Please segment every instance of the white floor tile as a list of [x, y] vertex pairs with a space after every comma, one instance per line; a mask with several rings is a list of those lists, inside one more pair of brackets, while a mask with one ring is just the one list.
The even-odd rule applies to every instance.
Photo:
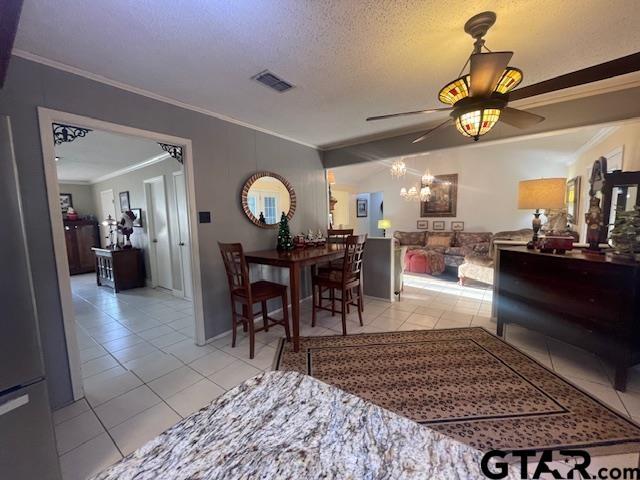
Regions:
[[104, 432], [104, 429], [98, 420], [93, 411], [89, 410], [81, 414], [59, 424], [55, 426], [55, 431], [57, 446], [59, 454], [63, 454], [68, 452], [79, 446], [83, 443], [95, 437]]
[[162, 398], [165, 399], [203, 379], [204, 377], [194, 370], [187, 366], [184, 366], [148, 383], [148, 386]]
[[208, 379], [203, 379], [172, 396], [166, 399], [166, 402], [183, 417], [187, 416], [210, 404], [215, 399], [226, 391]]
[[54, 424], [58, 424], [68, 420], [77, 416], [89, 410], [90, 408], [88, 404], [84, 398], [83, 398], [67, 406], [57, 410], [53, 412], [53, 416]]
[[107, 401], [131, 390], [142, 384], [141, 380], [131, 372], [112, 377], [98, 380], [97, 379], [101, 374], [86, 379], [84, 387], [86, 399], [94, 408], [99, 405]]
[[220, 370], [234, 362], [236, 359], [235, 357], [219, 350], [216, 350], [202, 357], [201, 357], [189, 364], [190, 367], [204, 376], [208, 376]]
[[213, 351], [213, 347], [208, 345], [200, 346], [195, 345], [192, 339], [189, 339], [182, 341], [164, 348], [163, 349], [165, 352], [170, 353], [186, 363], [189, 363]]
[[132, 371], [141, 379], [145, 382], [149, 382], [183, 366], [183, 363], [175, 357], [160, 351], [157, 351], [150, 355], [132, 360], [124, 364], [126, 368]]
[[164, 403], [160, 403], [129, 419], [117, 426], [109, 430], [110, 435], [112, 436], [121, 452], [126, 455], [132, 452], [170, 427], [176, 424], [181, 418], [170, 408]]
[[63, 480], [85, 480], [100, 472], [109, 466], [121, 459], [122, 457], [107, 433], [103, 433], [60, 457], [60, 464]]
[[108, 429], [116, 426], [128, 419], [163, 401], [146, 385], [142, 385], [95, 408], [95, 413], [106, 428]]
[[149, 340], [153, 345], [159, 348], [167, 347], [176, 343], [190, 339], [183, 334], [179, 332], [173, 331], [174, 332]]
[[262, 371], [240, 360], [236, 361], [208, 378], [218, 385], [225, 389], [230, 389], [247, 379], [257, 375]]
[[112, 352], [112, 354], [119, 362], [124, 364], [129, 361], [149, 355], [153, 353], [158, 353], [160, 350], [156, 347], [150, 344], [151, 343], [140, 343], [133, 346]]
[[85, 378], [97, 374], [114, 367], [118, 365], [118, 363], [115, 358], [110, 355], [105, 355], [86, 362], [81, 365], [82, 377]]

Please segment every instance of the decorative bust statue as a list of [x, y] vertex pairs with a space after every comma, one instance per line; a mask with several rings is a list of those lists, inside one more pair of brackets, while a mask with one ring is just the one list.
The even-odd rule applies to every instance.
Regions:
[[590, 197], [590, 206], [588, 211], [585, 215], [585, 222], [587, 225], [587, 240], [590, 250], [599, 250], [600, 231], [603, 225], [602, 211], [600, 205], [600, 200], [595, 196]]

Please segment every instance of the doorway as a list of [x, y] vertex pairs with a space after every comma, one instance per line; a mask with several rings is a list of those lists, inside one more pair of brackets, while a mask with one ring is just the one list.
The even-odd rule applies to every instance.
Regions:
[[177, 230], [178, 235], [177, 242], [180, 259], [182, 276], [183, 294], [184, 298], [192, 300], [193, 296], [193, 289], [191, 267], [191, 247], [188, 216], [188, 206], [186, 200], [186, 185], [184, 172], [174, 172], [173, 177], [178, 227]]
[[[83, 377], [111, 359], [105, 358], [92, 363], [86, 369], [89, 340], [96, 340], [76, 330], [76, 319], [97, 324], [92, 325], [105, 343], [117, 335], [107, 330], [97, 323], [104, 320], [111, 322], [114, 318], [107, 310], [129, 310], [138, 316], [125, 314], [116, 320], [134, 336], [161, 323], [163, 328], [173, 322], [174, 336], [201, 345], [205, 343], [200, 266], [197, 244], [193, 164], [190, 140], [127, 127], [54, 110], [39, 108], [38, 110], [55, 257], [58, 277], [74, 399], [83, 397]], [[72, 277], [82, 293], [72, 292], [70, 275], [61, 210], [64, 195], [65, 205], [77, 207], [89, 197], [80, 191], [90, 183], [98, 186], [93, 196], [95, 214], [83, 216], [96, 229], [96, 246], [106, 247], [110, 228], [102, 223], [109, 215], [120, 222], [127, 211], [135, 212], [130, 240], [134, 249], [149, 238], [148, 222], [158, 225], [160, 216], [159, 209], [154, 207], [153, 219], [147, 204], [143, 179], [139, 180], [141, 195], [136, 197], [132, 187], [102, 188], [99, 184], [115, 178], [114, 172], [99, 175], [98, 181], [72, 181], [61, 190], [58, 179], [58, 170], [65, 162], [64, 155], [56, 153], [58, 145], [52, 132], [57, 124], [88, 130], [89, 134], [75, 140], [77, 144], [90, 138], [105, 135], [129, 137], [141, 144], [145, 142], [157, 150], [157, 155], [132, 167], [120, 165], [117, 174], [130, 180], [143, 168], [160, 163], [172, 156], [162, 145], [179, 147], [182, 160], [173, 171], [164, 174], [164, 192], [152, 187], [154, 204], [166, 204], [165, 211], [178, 205], [182, 208], [180, 221], [167, 218], [164, 237], [169, 247], [178, 239], [189, 245], [188, 259], [169, 253], [169, 274], [163, 273], [162, 290], [155, 293], [151, 282], [139, 289], [127, 290], [116, 294], [105, 287], [97, 287], [94, 274]], [[87, 320], [86, 311], [74, 313], [74, 302], [86, 308], [101, 310], [98, 317]], [[178, 202], [174, 193], [172, 172], [180, 174], [183, 180], [179, 194], [183, 198]], [[127, 156], [116, 154], [110, 149], [104, 149], [108, 157], [123, 162]], [[122, 247], [128, 242], [124, 235], [112, 233]], [[160, 263], [166, 268], [166, 252]], [[79, 300], [90, 300], [91, 305], [84, 304]], [[104, 354], [101, 343], [96, 350]], [[167, 283], [166, 279], [172, 277], [175, 282]], [[169, 290], [163, 289], [168, 285], [176, 287]], [[189, 271], [181, 267], [189, 263]], [[162, 305], [152, 304], [162, 300]], [[172, 270], [177, 265], [177, 274]], [[185, 292], [191, 295], [184, 299]], [[151, 174], [143, 178], [154, 178]], [[148, 311], [139, 313], [145, 307]]]
[[167, 208], [167, 202], [164, 176], [144, 180], [145, 193], [148, 216], [148, 233], [152, 287], [159, 287], [169, 290], [173, 290], [173, 268], [171, 254], [168, 213]]
[[[100, 192], [100, 218], [105, 219], [109, 217], [115, 219], [116, 217], [114, 194], [112, 188], [104, 191]], [[109, 230], [108, 225], [104, 225], [99, 221], [100, 235], [100, 246], [103, 248], [107, 247], [109, 235]]]

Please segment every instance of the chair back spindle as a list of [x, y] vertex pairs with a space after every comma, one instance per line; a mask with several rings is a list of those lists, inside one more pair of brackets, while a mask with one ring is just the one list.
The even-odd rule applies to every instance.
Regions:
[[362, 266], [362, 261], [363, 253], [367, 237], [366, 233], [365, 235], [351, 235], [346, 238], [345, 247], [345, 253], [343, 263], [343, 278], [348, 282], [360, 278], [360, 274]]
[[241, 243], [231, 243], [227, 244], [218, 242], [220, 250], [224, 263], [229, 287], [231, 294], [242, 292], [246, 295], [250, 295], [251, 291], [250, 286], [250, 280], [248, 266], [243, 251]]

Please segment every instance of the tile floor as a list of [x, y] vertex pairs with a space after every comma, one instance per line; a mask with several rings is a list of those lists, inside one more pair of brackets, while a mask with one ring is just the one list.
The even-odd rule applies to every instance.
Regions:
[[[255, 359], [248, 359], [248, 339], [240, 333], [238, 346], [232, 350], [230, 334], [201, 347], [194, 345], [194, 317], [191, 303], [157, 290], [147, 288], [125, 291], [115, 295], [109, 289], [96, 287], [94, 274], [72, 276], [72, 286], [86, 398], [54, 412], [55, 429], [64, 480], [85, 479], [130, 453], [161, 432], [210, 402], [235, 385], [271, 367], [277, 343], [283, 333], [280, 328], [258, 333]], [[348, 333], [460, 327], [478, 325], [495, 332], [495, 323], [490, 320], [492, 291], [483, 286], [464, 286], [427, 276], [411, 276], [405, 277], [405, 290], [401, 302], [392, 303], [366, 298], [363, 328], [359, 326], [355, 312], [349, 316]], [[616, 392], [611, 386], [613, 372], [611, 367], [589, 353], [519, 327], [512, 326], [507, 329], [506, 340], [624, 414], [640, 420], [640, 369], [631, 371], [627, 393]], [[319, 313], [316, 328], [310, 326], [310, 303], [303, 302], [300, 335], [332, 335], [341, 332], [340, 320], [326, 312]], [[638, 454], [594, 459], [594, 465], [614, 462], [614, 466], [638, 466]]]

